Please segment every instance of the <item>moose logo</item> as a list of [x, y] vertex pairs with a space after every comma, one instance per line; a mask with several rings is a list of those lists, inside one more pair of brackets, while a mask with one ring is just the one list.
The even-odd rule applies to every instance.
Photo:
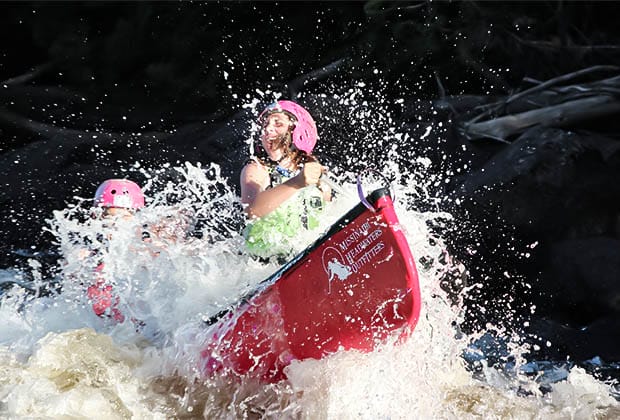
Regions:
[[333, 247], [327, 247], [322, 254], [322, 264], [324, 269], [328, 276], [328, 293], [331, 293], [331, 284], [336, 278], [340, 281], [346, 280], [352, 273], [351, 268], [346, 264], [343, 256], [339, 250]]

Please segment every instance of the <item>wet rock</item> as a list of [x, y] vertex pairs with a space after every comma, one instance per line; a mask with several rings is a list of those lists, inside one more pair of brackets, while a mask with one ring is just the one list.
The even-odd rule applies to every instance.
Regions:
[[538, 350], [532, 352], [532, 358], [539, 360], [549, 359], [556, 360], [568, 359], [580, 363], [592, 358], [599, 357], [606, 361], [617, 361], [619, 357], [617, 344], [620, 340], [620, 317], [614, 316], [604, 316], [588, 324], [579, 327], [567, 325], [550, 318], [532, 318], [528, 331], [534, 336], [528, 341], [538, 346]]

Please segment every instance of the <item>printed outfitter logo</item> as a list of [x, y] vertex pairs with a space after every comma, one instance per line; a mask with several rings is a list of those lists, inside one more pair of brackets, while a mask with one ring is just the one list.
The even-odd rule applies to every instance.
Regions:
[[341, 281], [346, 280], [352, 273], [350, 267], [346, 264], [343, 256], [337, 248], [332, 247], [328, 247], [323, 251], [322, 258], [323, 267], [328, 276], [328, 293], [331, 293], [331, 284], [336, 278]]
[[331, 285], [334, 280], [344, 281], [353, 273], [357, 273], [362, 267], [375, 260], [377, 255], [385, 248], [385, 243], [380, 238], [383, 234], [381, 227], [377, 225], [376, 229], [372, 230], [369, 222], [366, 222], [359, 227], [355, 229], [343, 240], [334, 247], [330, 246], [325, 248], [322, 255], [322, 261], [323, 267], [328, 277], [328, 293], [331, 293]]

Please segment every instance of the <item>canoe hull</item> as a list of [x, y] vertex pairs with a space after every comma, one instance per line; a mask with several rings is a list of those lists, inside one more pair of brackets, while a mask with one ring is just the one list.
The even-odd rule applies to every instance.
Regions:
[[261, 289], [233, 311], [229, 312], [214, 325], [212, 339], [202, 353], [203, 369], [207, 374], [224, 373], [257, 377], [266, 382], [275, 382], [285, 378], [284, 368], [293, 360], [318, 359], [341, 350], [371, 351], [393, 334], [405, 337], [413, 330], [417, 322], [421, 304], [417, 273], [412, 254], [400, 226], [387, 190], [382, 189], [374, 192], [367, 198], [377, 211], [370, 211], [360, 203], [336, 223], [323, 237], [262, 284]]

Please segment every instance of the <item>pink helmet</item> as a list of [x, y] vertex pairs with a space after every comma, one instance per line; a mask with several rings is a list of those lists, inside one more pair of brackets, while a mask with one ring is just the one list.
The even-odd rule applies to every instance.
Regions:
[[141, 189], [135, 182], [124, 179], [110, 179], [103, 182], [98, 188], [95, 194], [94, 202], [94, 206], [123, 208], [134, 209], [138, 209], [144, 207], [145, 203], [144, 195]]
[[306, 109], [294, 102], [287, 100], [280, 100], [268, 106], [260, 115], [259, 118], [263, 118], [272, 113], [277, 112], [285, 112], [292, 116], [294, 120], [295, 126], [292, 132], [292, 142], [296, 148], [305, 152], [311, 154], [317, 140], [318, 136], [316, 125], [314, 120]]

